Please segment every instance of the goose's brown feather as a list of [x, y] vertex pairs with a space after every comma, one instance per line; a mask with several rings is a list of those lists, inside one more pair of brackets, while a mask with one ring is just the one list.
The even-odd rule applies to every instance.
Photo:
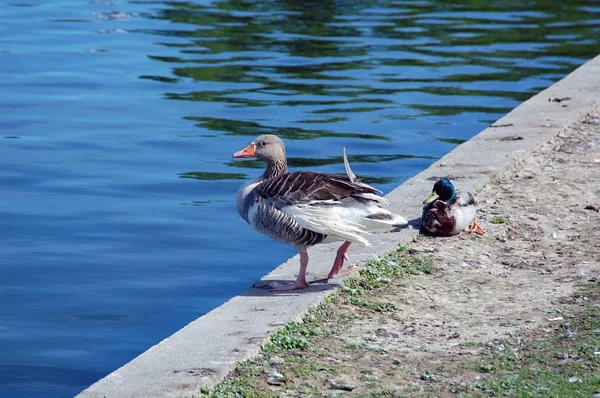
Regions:
[[365, 184], [352, 182], [348, 177], [334, 174], [322, 173], [310, 171], [299, 171], [284, 174], [266, 181], [257, 187], [257, 193], [264, 199], [270, 199], [274, 201], [285, 199], [286, 204], [314, 201], [340, 200], [354, 195], [367, 193], [374, 194], [378, 192], [376, 189]]

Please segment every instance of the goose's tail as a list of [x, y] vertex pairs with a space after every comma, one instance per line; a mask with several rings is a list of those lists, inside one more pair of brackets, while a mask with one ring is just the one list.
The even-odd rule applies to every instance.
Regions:
[[[408, 225], [408, 221], [404, 217], [400, 216], [378, 206], [369, 206], [370, 214], [364, 218], [368, 221], [367, 229], [376, 228], [385, 228], [390, 226], [403, 227]], [[348, 177], [352, 183], [367, 186], [382, 194], [382, 192], [366, 184], [359, 182], [356, 176], [352, 171], [347, 158], [346, 149], [343, 147], [343, 157], [345, 169]], [[380, 205], [389, 205], [388, 201], [382, 196], [370, 193], [364, 193], [355, 195], [377, 202]]]

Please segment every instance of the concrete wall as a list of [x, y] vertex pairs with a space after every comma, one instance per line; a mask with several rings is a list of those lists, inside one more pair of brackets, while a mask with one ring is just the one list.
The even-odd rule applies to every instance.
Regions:
[[[256, 355], [270, 334], [289, 321], [299, 319], [311, 305], [315, 305], [339, 286], [341, 278], [330, 283], [313, 286], [304, 291], [277, 293], [251, 288], [180, 330], [82, 392], [78, 397], [170, 397], [191, 396], [203, 384], [213, 385], [223, 378], [236, 363]], [[455, 182], [459, 189], [473, 192], [485, 184], [494, 172], [505, 167], [575, 120], [596, 102], [600, 102], [600, 55], [579, 68], [567, 77], [520, 105], [493, 125], [502, 127], [489, 127], [387, 195], [393, 210], [409, 219], [416, 219], [420, 216], [422, 199], [431, 191], [433, 177], [448, 175], [459, 177]], [[414, 229], [394, 233], [386, 233], [373, 236], [371, 248], [353, 245], [349, 251], [350, 263], [362, 262], [377, 255], [383, 255], [401, 244], [408, 243], [416, 233]], [[309, 271], [314, 274], [327, 273], [335, 256], [336, 245], [324, 245], [311, 249]], [[297, 255], [275, 269], [262, 280], [294, 280], [298, 270], [299, 260]], [[555, 102], [548, 99], [570, 97], [569, 101]], [[522, 140], [502, 140], [512, 136], [520, 136]]]

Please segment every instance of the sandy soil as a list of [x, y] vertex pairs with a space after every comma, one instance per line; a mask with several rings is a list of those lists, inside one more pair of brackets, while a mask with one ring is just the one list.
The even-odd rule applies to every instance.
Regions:
[[[443, 375], [445, 380], [427, 394], [428, 374], [434, 374], [439, 364], [460, 363], [479, 354], [482, 346], [495, 346], [505, 338], [530, 339], [550, 331], [572, 307], [582, 304], [573, 295], [579, 283], [600, 281], [600, 112], [597, 107], [580, 121], [561, 131], [548, 142], [507, 169], [493, 176], [491, 182], [474, 194], [479, 203], [478, 218], [487, 233], [483, 236], [463, 234], [452, 238], [421, 237], [409, 246], [409, 253], [432, 259], [437, 269], [434, 274], [413, 276], [395, 280], [384, 289], [375, 290], [371, 299], [393, 302], [398, 310], [393, 312], [378, 312], [342, 304], [322, 327], [333, 332], [312, 338], [315, 349], [302, 354], [265, 355], [256, 360], [265, 371], [254, 378], [260, 389], [278, 396], [373, 396], [373, 386], [385, 396], [456, 396], [460, 386], [474, 384], [481, 375], [463, 371], [456, 377], [451, 372]], [[280, 386], [267, 383], [266, 369], [275, 368], [288, 382]], [[311, 368], [305, 372], [297, 369], [302, 363]], [[314, 372], [315, 366], [333, 371]], [[453, 181], [460, 190], [460, 179]]]

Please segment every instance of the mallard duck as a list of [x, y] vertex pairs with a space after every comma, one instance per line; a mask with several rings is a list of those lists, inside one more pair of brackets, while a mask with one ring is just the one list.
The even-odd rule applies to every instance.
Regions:
[[239, 190], [237, 196], [237, 208], [240, 216], [256, 230], [276, 240], [294, 245], [300, 254], [300, 271], [294, 284], [282, 286], [269, 286], [275, 290], [289, 290], [307, 288], [306, 271], [309, 259], [307, 251], [308, 247], [321, 243], [340, 241], [344, 242], [339, 248], [328, 278], [332, 278], [338, 274], [347, 258], [347, 251], [352, 242], [370, 245], [366, 237], [370, 231], [408, 225], [406, 219], [381, 207], [387, 203], [384, 197], [378, 196], [381, 192], [367, 184], [359, 182], [351, 170], [344, 150], [344, 162], [347, 176], [311, 171], [288, 172], [284, 142], [276, 135], [264, 135], [257, 138], [247, 147], [233, 154], [234, 158], [256, 157], [266, 162], [266, 169], [261, 176], [243, 185]]
[[468, 228], [468, 232], [474, 232], [483, 235], [484, 231], [475, 219], [476, 211], [476, 203], [471, 193], [458, 193], [451, 182], [448, 178], [441, 178], [434, 184], [432, 192], [424, 202], [421, 231], [430, 234], [440, 236], [450, 236], [455, 235]]

